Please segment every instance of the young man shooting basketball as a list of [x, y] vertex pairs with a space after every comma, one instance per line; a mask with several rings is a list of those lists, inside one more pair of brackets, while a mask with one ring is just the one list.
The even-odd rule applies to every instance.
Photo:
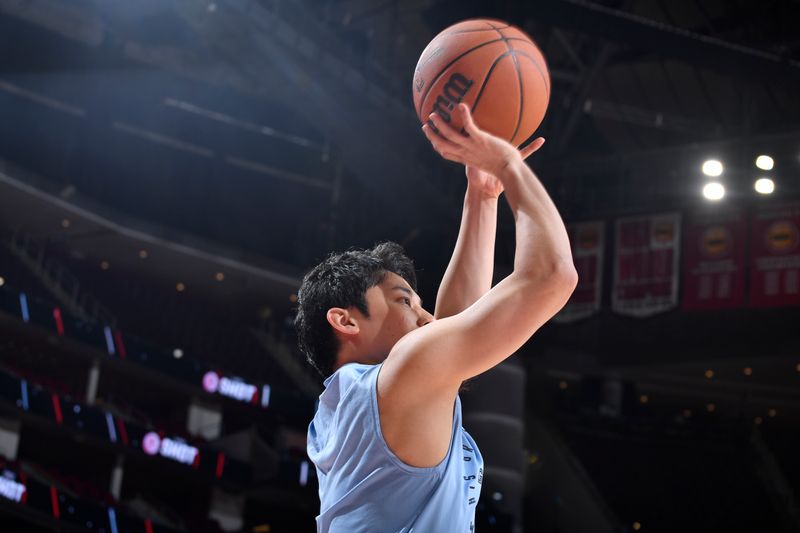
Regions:
[[[474, 514], [483, 474], [483, 461], [474, 440], [461, 428], [460, 384], [494, 367], [517, 350], [566, 303], [577, 282], [566, 230], [552, 201], [523, 160], [543, 144], [541, 138], [519, 153], [512, 145], [477, 128], [464, 104], [458, 106], [466, 135], [457, 132], [436, 115], [422, 128], [435, 149], [445, 158], [467, 166], [468, 185], [460, 230], [454, 253], [439, 290], [434, 316], [425, 310], [416, 292], [413, 266], [397, 244], [385, 243], [370, 251], [348, 252], [330, 257], [307, 274], [300, 291], [297, 323], [300, 345], [310, 362], [328, 379], [308, 435], [308, 452], [318, 471], [321, 505], [316, 527], [322, 532], [473, 532]], [[498, 195], [505, 190], [516, 224], [516, 250], [513, 272], [491, 289]]]

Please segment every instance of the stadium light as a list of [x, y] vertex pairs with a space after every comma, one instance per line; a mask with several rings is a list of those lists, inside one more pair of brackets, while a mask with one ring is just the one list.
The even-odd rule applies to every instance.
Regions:
[[182, 358], [184, 354], [183, 350], [179, 348], [175, 348], [173, 351], [173, 357], [176, 359], [180, 359]]
[[0, 287], [2, 287], [5, 283], [5, 279], [2, 277], [0, 277]]
[[759, 155], [756, 159], [755, 164], [757, 168], [767, 171], [772, 170], [774, 166], [774, 162], [773, 158], [767, 155]]
[[702, 171], [706, 176], [715, 177], [720, 176], [723, 172], [724, 168], [722, 163], [718, 160], [711, 159], [705, 161], [702, 166]]
[[755, 190], [759, 193], [764, 195], [774, 193], [775, 185], [773, 180], [766, 177], [762, 177], [755, 181], [754, 186]]
[[717, 182], [707, 183], [703, 188], [703, 196], [707, 199], [712, 201], [716, 201], [720, 200], [724, 197], [725, 193], [725, 189], [723, 185]]

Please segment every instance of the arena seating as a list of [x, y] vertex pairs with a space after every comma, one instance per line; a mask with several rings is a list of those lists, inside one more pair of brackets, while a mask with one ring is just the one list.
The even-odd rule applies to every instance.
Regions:
[[[117, 531], [170, 531], [151, 522], [146, 530], [143, 519], [153, 515], [135, 509], [129, 517], [124, 506], [144, 496], [151, 506], [164, 507], [157, 515], [173, 516], [172, 525], [192, 531], [217, 531], [218, 526], [208, 515], [210, 494], [218, 488], [235, 494], [253, 486], [253, 472], [260, 476], [256, 485], [267, 494], [256, 498], [260, 510], [247, 512], [261, 518], [268, 510], [274, 518], [270, 523], [286, 525], [272, 531], [296, 531], [291, 526], [315, 488], [314, 471], [309, 468], [302, 448], [291, 445], [283, 446], [284, 425], [303, 427], [313, 406], [288, 387], [286, 377], [276, 377], [277, 367], [260, 371], [271, 378], [269, 404], [260, 400], [267, 389], [258, 385], [259, 401], [255, 404], [217, 394], [210, 398], [202, 387], [203, 376], [210, 371], [236, 379], [229, 357], [203, 361], [196, 355], [210, 353], [183, 344], [186, 355], [177, 359], [172, 352], [179, 344], [171, 341], [168, 348], [104, 325], [87, 323], [59, 308], [42, 284], [13, 256], [5, 254], [0, 269], [6, 282], [0, 289], [0, 414], [22, 421], [19, 460], [36, 463], [52, 472], [52, 478], [70, 490], [62, 497], [65, 507], [75, 509], [80, 520], [109, 523], [109, 509], [114, 509]], [[261, 440], [274, 448], [276, 466], [253, 465], [238, 460], [200, 437], [187, 434], [186, 408], [196, 395], [221, 403], [225, 419], [223, 436], [255, 426]], [[144, 436], [151, 432], [197, 450], [199, 459], [193, 466], [182, 464], [172, 458], [152, 457], [143, 450]], [[125, 480], [120, 502], [107, 496], [108, 478], [118, 455], [125, 458]], [[92, 361], [101, 362], [101, 377], [95, 405], [84, 404]], [[158, 332], [153, 326], [169, 314], [192, 308], [189, 302], [184, 307], [155, 304], [161, 318], [143, 321], [142, 332]], [[63, 514], [53, 523], [52, 512], [22, 522], [43, 521], [45, 528], [70, 529]], [[279, 488], [295, 502], [272, 509], [270, 492]], [[204, 512], [185, 506], [187, 494], [192, 494]], [[174, 339], [175, 328], [164, 328], [164, 338]], [[269, 357], [260, 347], [252, 345], [262, 361]], [[252, 339], [244, 326], [239, 327], [243, 338]], [[31, 483], [31, 491], [38, 494], [38, 485]], [[218, 327], [235, 322], [234, 317]]]

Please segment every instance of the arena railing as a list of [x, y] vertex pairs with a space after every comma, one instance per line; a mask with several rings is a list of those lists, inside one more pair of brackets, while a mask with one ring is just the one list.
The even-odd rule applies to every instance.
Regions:
[[295, 391], [278, 384], [248, 381], [188, 356], [176, 357], [174, 351], [156, 346], [106, 325], [94, 324], [75, 317], [52, 303], [6, 286], [0, 287], [0, 311], [25, 323], [40, 327], [56, 337], [76, 341], [109, 357], [134, 363], [204, 391], [209, 394], [226, 398], [238, 403], [275, 411], [284, 417], [310, 417], [314, 408], [310, 401]]
[[4, 411], [16, 411], [29, 421], [37, 423], [48, 432], [62, 428], [82, 435], [81, 440], [74, 445], [80, 447], [85, 442], [99, 446], [109, 453], [123, 453], [151, 457], [155, 477], [160, 470], [159, 461], [169, 461], [183, 466], [187, 475], [200, 475], [212, 484], [243, 489], [266, 483], [280, 487], [298, 489], [312, 485], [316, 474], [307, 459], [284, 454], [266, 471], [272, 473], [266, 478], [256, 474], [255, 466], [236, 459], [216, 447], [171, 436], [155, 427], [146, 427], [127, 421], [110, 411], [81, 403], [6, 372], [0, 371], [0, 404]]
[[170, 533], [180, 531], [170, 527], [162, 525], [150, 519], [137, 517], [123, 509], [78, 497], [59, 485], [45, 480], [27, 471], [23, 467], [0, 460], [0, 512], [7, 515], [14, 514], [26, 521], [47, 527], [55, 531], [86, 531], [88, 527], [99, 530], [140, 532], [145, 533]]
[[179, 463], [200, 473], [211, 480], [240, 486], [249, 484], [251, 480], [250, 469], [246, 464], [229, 457], [222, 451], [207, 445], [168, 435], [158, 428], [141, 426], [126, 420], [111, 411], [83, 404], [69, 397], [58, 394], [25, 379], [0, 371], [0, 402], [4, 403], [6, 408], [13, 408], [53, 424], [79, 432], [109, 447], [109, 451], [120, 448], [129, 453], [139, 453]]

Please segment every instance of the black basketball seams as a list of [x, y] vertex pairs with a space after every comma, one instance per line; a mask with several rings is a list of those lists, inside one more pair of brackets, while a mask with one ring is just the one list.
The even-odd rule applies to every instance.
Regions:
[[512, 39], [519, 40], [523, 40], [519, 38], [510, 38], [505, 36], [500, 30], [510, 27], [510, 25], [508, 25], [501, 27], [497, 27], [487, 21], [487, 24], [500, 35], [501, 39], [507, 44], [507, 41]]
[[[500, 36], [503, 39], [504, 43], [508, 49], [513, 61], [519, 84], [520, 95], [519, 96], [520, 101], [519, 105], [518, 116], [515, 128], [510, 140], [512, 143], [519, 130], [524, 107], [524, 92], [521, 72], [514, 48], [509, 43], [510, 38], [506, 37], [501, 30], [502, 28], [498, 28], [487, 22]], [[516, 38], [515, 40], [524, 40], [522, 39]]]
[[[520, 98], [519, 110], [517, 123], [511, 139], [512, 144], [520, 128], [522, 116], [524, 108], [524, 91], [522, 75], [518, 60], [514, 48], [506, 40], [505, 42], [506, 46], [508, 47], [512, 57], [519, 82]], [[495, 29], [501, 36], [505, 37], [505, 36], [500, 29]]]
[[426, 89], [420, 99], [419, 108], [417, 111], [418, 117], [422, 109], [422, 108], [431, 89], [441, 77], [451, 66], [464, 57], [475, 50], [494, 43], [500, 42], [504, 39], [494, 39], [475, 46], [465, 51], [456, 57], [441, 69], [439, 73], [436, 74], [428, 84]]
[[534, 65], [542, 78], [542, 80], [546, 89], [547, 96], [549, 101], [551, 87], [549, 81], [548, 83], [548, 78], [542, 70], [538, 60], [535, 57], [524, 51], [513, 48], [515, 56], [521, 56], [529, 59]]
[[513, 134], [511, 140], [512, 144], [519, 130], [521, 123], [522, 116], [524, 109], [524, 94], [523, 81], [519, 64], [516, 53], [513, 49], [510, 49], [511, 56], [513, 60], [519, 83], [520, 97], [519, 111], [517, 123]]
[[[547, 90], [548, 98], [550, 93], [550, 84], [547, 77], [540, 67], [538, 59], [530, 55], [515, 48], [513, 48], [515, 54], [523, 55], [532, 61], [542, 77]], [[500, 35], [502, 39], [507, 45], [509, 41], [522, 41], [532, 45], [536, 48], [536, 45], [531, 40], [515, 37], [506, 37], [500, 30], [505, 29], [511, 26], [510, 24], [502, 27], [496, 27], [487, 21], [488, 24]]]
[[[462, 30], [458, 30], [446, 33], [441, 35], [454, 35], [464, 33], [476, 32], [487, 31], [491, 31], [498, 28], [494, 26], [487, 22], [486, 22], [491, 27], [487, 28], [470, 29]], [[501, 27], [498, 29], [504, 29], [510, 27], [508, 23], [507, 25]]]
[[475, 101], [471, 109], [471, 113], [475, 114], [474, 113], [478, 105], [485, 88], [488, 82], [493, 71], [503, 58], [510, 56], [513, 52], [509, 50], [495, 59], [493, 63], [487, 73], [482, 84]]

